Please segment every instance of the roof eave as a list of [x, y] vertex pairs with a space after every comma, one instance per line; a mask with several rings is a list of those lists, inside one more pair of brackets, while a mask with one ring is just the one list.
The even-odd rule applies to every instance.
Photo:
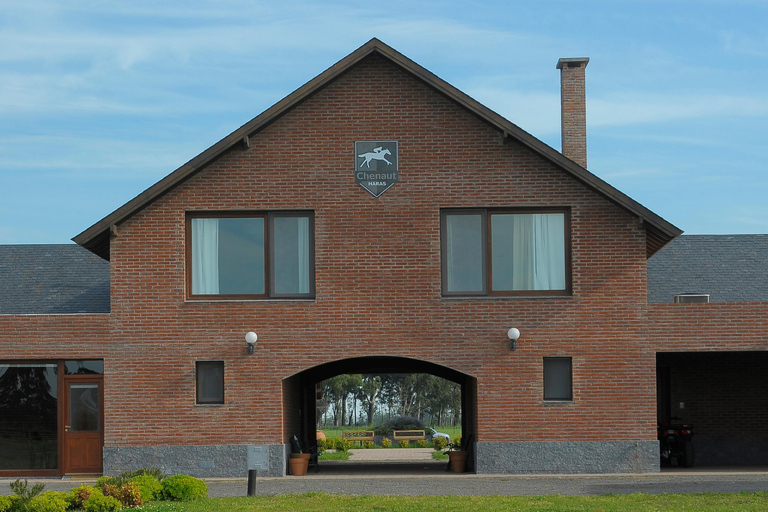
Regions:
[[648, 246], [649, 256], [683, 231], [663, 219], [516, 125], [377, 39], [374, 38], [283, 99], [162, 179], [100, 221], [90, 227], [72, 239], [76, 243], [104, 258], [109, 260], [109, 235], [111, 227], [120, 223], [192, 176], [222, 154], [273, 122], [363, 59], [374, 53], [381, 55], [403, 68], [441, 94], [446, 96], [501, 132], [554, 163], [580, 181], [596, 190], [618, 205], [636, 215], [651, 226], [657, 238], [652, 247]]

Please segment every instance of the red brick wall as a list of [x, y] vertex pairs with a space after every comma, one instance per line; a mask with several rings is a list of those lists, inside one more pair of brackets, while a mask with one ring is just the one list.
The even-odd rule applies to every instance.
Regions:
[[[236, 148], [120, 226], [120, 237], [112, 241], [112, 336], [119, 338], [125, 364], [105, 382], [120, 407], [108, 407], [106, 445], [270, 443], [284, 442], [281, 380], [314, 365], [356, 355], [393, 355], [425, 359], [477, 377], [478, 441], [640, 439], [653, 439], [655, 419], [655, 364], [642, 332], [645, 309], [645, 238], [633, 217], [516, 143], [504, 143], [501, 134], [390, 64], [370, 58], [252, 138], [250, 149]], [[573, 296], [552, 298], [441, 299], [439, 209], [447, 207], [493, 207], [566, 206], [572, 209]], [[312, 301], [185, 302], [184, 211], [312, 209], [315, 213], [317, 299]], [[354, 140], [399, 140], [400, 182], [377, 199], [353, 182]], [[562, 355], [574, 357], [574, 401], [570, 405], [542, 403], [542, 357]], [[204, 359], [224, 359], [226, 370], [226, 405], [215, 407], [194, 406], [194, 361]], [[509, 352], [505, 331], [514, 325], [523, 331], [517, 352]], [[247, 356], [243, 335], [251, 329], [260, 334], [255, 355]], [[623, 424], [621, 431], [606, 431], [595, 424]]]

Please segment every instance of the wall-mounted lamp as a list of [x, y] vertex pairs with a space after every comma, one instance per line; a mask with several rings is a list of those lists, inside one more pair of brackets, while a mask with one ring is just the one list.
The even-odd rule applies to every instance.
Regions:
[[255, 349], [255, 345], [257, 341], [258, 337], [256, 333], [252, 331], [248, 331], [245, 336], [245, 341], [247, 342], [248, 350], [248, 354], [253, 354]]
[[521, 333], [520, 333], [519, 329], [513, 327], [509, 329], [507, 335], [510, 341], [510, 350], [513, 351], [516, 349], [516, 345]]

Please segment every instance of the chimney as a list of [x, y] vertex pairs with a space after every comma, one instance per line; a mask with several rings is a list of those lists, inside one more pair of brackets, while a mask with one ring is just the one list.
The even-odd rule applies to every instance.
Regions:
[[561, 70], [561, 123], [562, 153], [569, 158], [583, 167], [587, 168], [586, 129], [585, 70], [590, 58], [560, 58], [556, 68]]

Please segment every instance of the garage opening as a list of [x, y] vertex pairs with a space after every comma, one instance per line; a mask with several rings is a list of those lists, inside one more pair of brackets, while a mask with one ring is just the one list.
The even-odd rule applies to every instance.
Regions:
[[720, 466], [729, 467], [768, 466], [768, 357], [768, 352], [697, 352], [665, 353], [657, 353], [657, 414], [660, 423], [682, 423], [691, 424], [693, 428], [694, 467], [707, 467]]
[[[432, 418], [415, 409], [395, 403], [398, 399], [390, 394], [388, 403], [371, 404], [373, 393], [360, 400], [354, 409], [353, 400], [348, 400], [346, 406], [335, 396], [326, 396], [328, 383], [342, 375], [353, 379], [370, 379], [389, 380], [390, 387], [397, 381], [436, 380], [444, 383], [444, 387], [458, 389], [458, 400], [454, 407], [459, 409], [450, 412], [457, 420], [452, 433], [461, 432], [462, 443], [468, 450], [467, 471], [474, 471], [474, 442], [476, 429], [476, 379], [453, 369], [425, 361], [401, 357], [375, 356], [339, 360], [310, 368], [283, 380], [284, 418], [284, 440], [288, 446], [295, 435], [303, 446], [317, 450], [317, 429], [324, 423], [334, 425], [322, 431], [326, 437], [338, 438], [352, 431], [361, 432], [360, 439], [354, 442], [357, 462], [350, 464], [320, 460], [320, 468], [325, 472], [343, 473], [372, 471], [377, 472], [422, 472], [445, 471], [448, 461], [435, 461], [423, 446], [418, 454], [415, 450], [421, 442], [421, 430], [424, 430], [424, 441], [429, 442], [442, 431], [431, 432], [428, 424], [418, 428], [400, 428], [396, 422], [389, 427], [399, 432], [383, 432], [378, 429], [371, 432], [369, 420], [379, 426], [406, 413], [431, 423]], [[379, 448], [387, 439], [394, 445], [387, 450]], [[401, 441], [408, 442], [409, 448], [396, 448]], [[328, 399], [337, 399], [334, 411]], [[372, 445], [371, 453], [361, 447]], [[403, 457], [397, 457], [398, 449]]]

